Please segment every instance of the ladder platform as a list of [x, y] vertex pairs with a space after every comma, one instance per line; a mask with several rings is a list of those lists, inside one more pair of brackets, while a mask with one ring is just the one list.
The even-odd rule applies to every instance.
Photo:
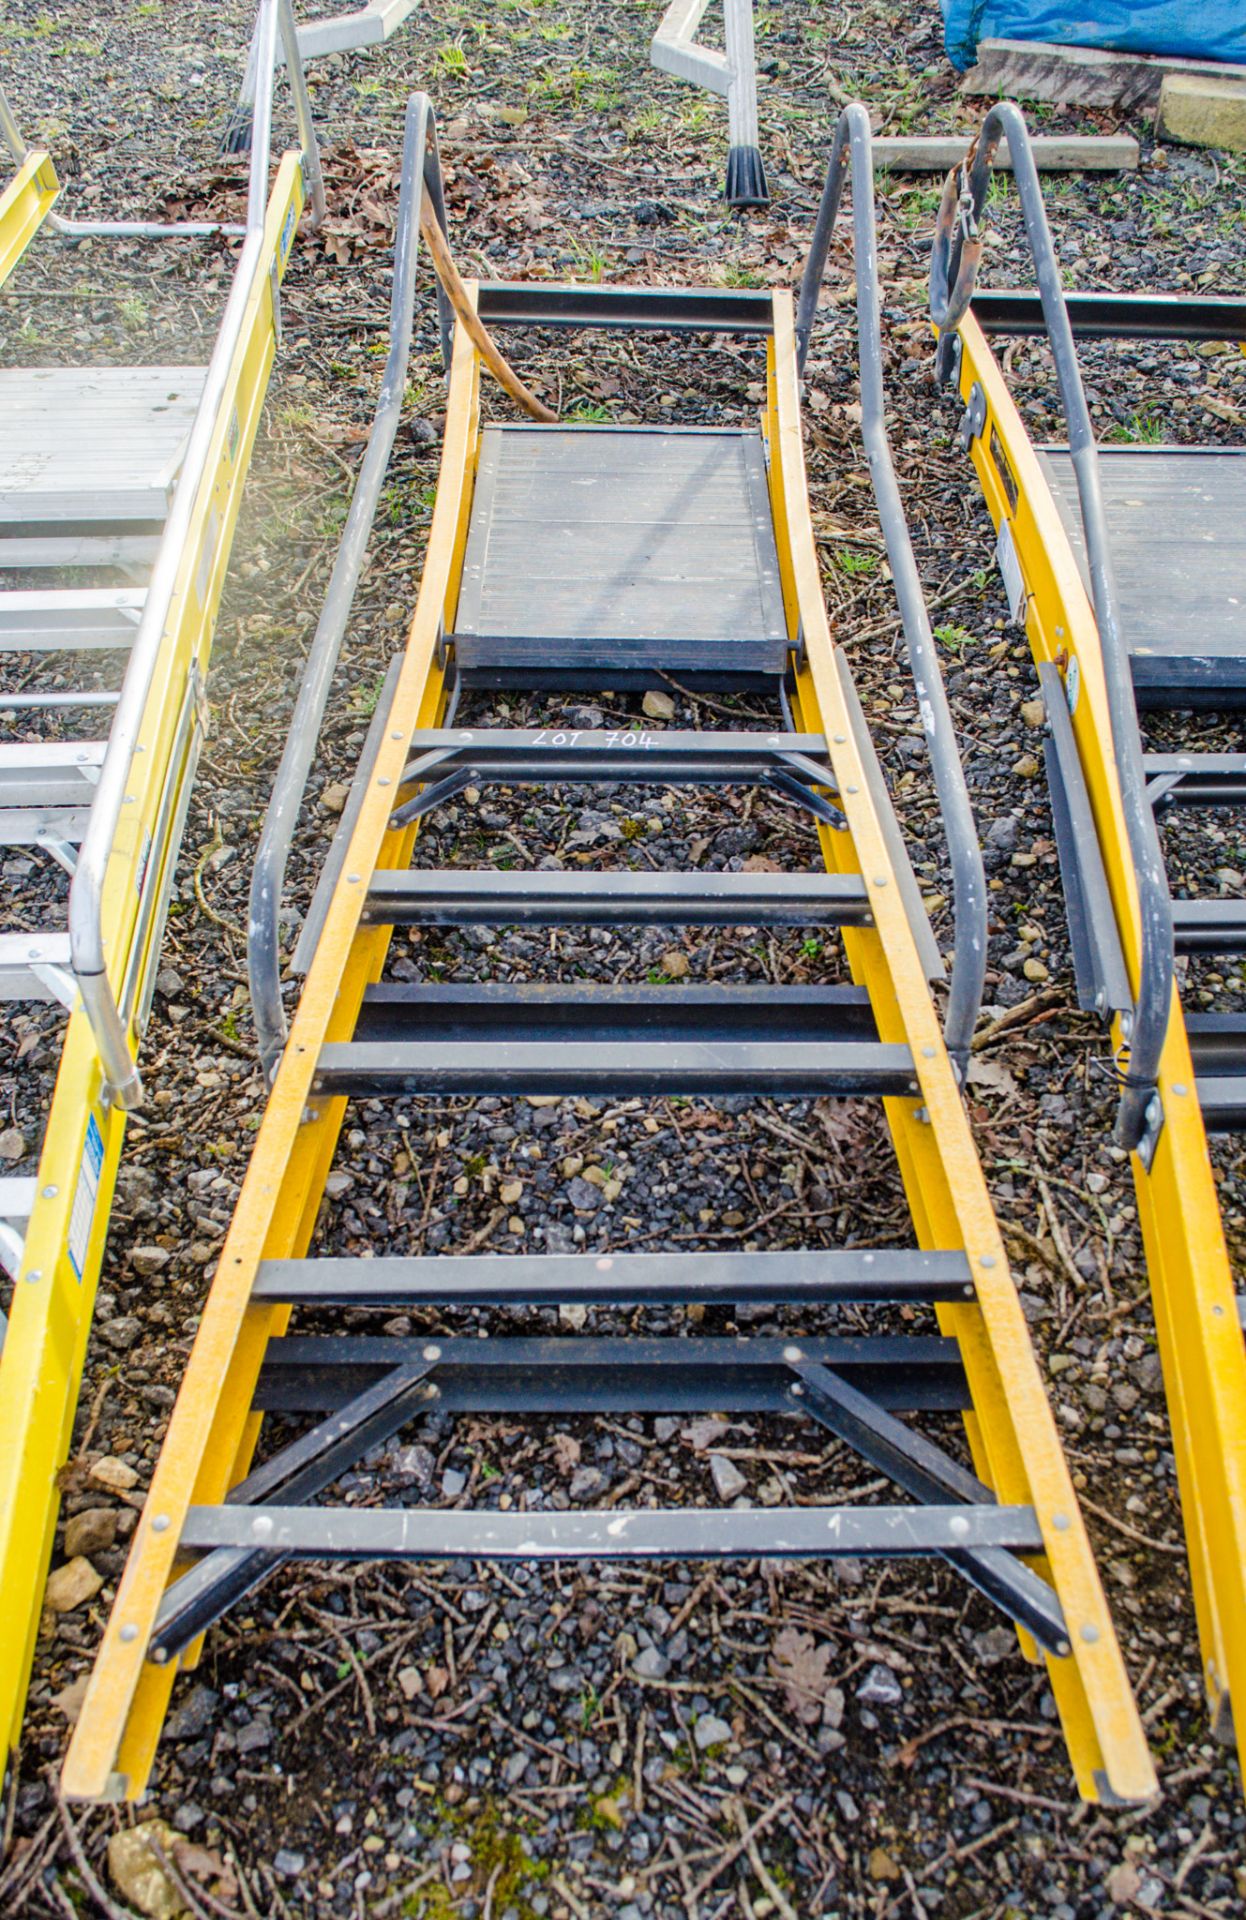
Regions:
[[[152, 367], [28, 368], [0, 370], [0, 534], [10, 527], [42, 525], [50, 531], [97, 522], [163, 520], [203, 389], [207, 369], [191, 366]], [[20, 563], [0, 553], [3, 564]]]
[[872, 920], [865, 885], [859, 875], [825, 873], [657, 872], [626, 869], [565, 871], [382, 869], [373, 875], [362, 912], [365, 925], [617, 925], [631, 923], [694, 925], [868, 926]]
[[133, 588], [93, 587], [0, 593], [0, 652], [31, 652], [109, 649], [128, 649], [133, 642], [146, 598], [145, 590]]
[[[1246, 696], [1246, 450], [1156, 447], [1152, 449], [1100, 445], [1097, 450], [1107, 524], [1115, 565], [1123, 634], [1130, 653], [1136, 699], [1144, 707], [1215, 706], [1225, 698], [1238, 705]], [[1048, 447], [1038, 453], [1084, 581], [1089, 584], [1075, 476], [1067, 449]]]
[[386, 982], [368, 989], [352, 1037], [357, 1041], [397, 1041], [414, 1038], [445, 1043], [584, 1040], [624, 1042], [680, 1038], [692, 1041], [825, 1042], [835, 1039], [878, 1040], [876, 1025], [867, 992], [856, 987], [743, 985], [635, 987], [593, 983], [500, 983], [428, 986]]
[[877, 1042], [746, 1042], [710, 1043], [663, 1039], [646, 1042], [391, 1042], [330, 1043], [320, 1050], [312, 1090], [319, 1095], [514, 1095], [709, 1096], [733, 1094], [796, 1098], [914, 1094], [918, 1088], [908, 1047]]
[[964, 1252], [850, 1248], [767, 1252], [742, 1252], [552, 1255], [436, 1255], [371, 1259], [325, 1258], [263, 1262], [259, 1269], [251, 1299], [285, 1304], [396, 1307], [417, 1305], [516, 1306], [579, 1304], [598, 1306], [713, 1303], [844, 1304], [874, 1301], [932, 1304], [973, 1298], [972, 1274]]
[[532, 426], [484, 428], [454, 634], [455, 660], [465, 681], [489, 685], [630, 685], [664, 673], [709, 673], [718, 683], [783, 674], [789, 647], [762, 443], [756, 431]]

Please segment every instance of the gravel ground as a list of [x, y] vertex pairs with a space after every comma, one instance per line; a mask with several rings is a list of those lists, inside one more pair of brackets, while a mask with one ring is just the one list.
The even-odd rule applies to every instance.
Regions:
[[[728, 218], [719, 198], [727, 138], [720, 106], [651, 72], [644, 53], [660, 8], [425, 3], [390, 46], [312, 69], [334, 211], [327, 239], [300, 248], [286, 285], [286, 336], [249, 482], [209, 689], [214, 720], [188, 828], [145, 1063], [153, 1100], [130, 1131], [55, 1556], [87, 1555], [105, 1582], [94, 1601], [44, 1622], [0, 1906], [16, 1914], [140, 1911], [125, 1835], [139, 1821], [166, 1820], [156, 1881], [170, 1912], [501, 1920], [719, 1916], [1235, 1914], [1245, 1894], [1238, 1766], [1207, 1734], [1160, 1378], [1128, 1170], [1112, 1147], [1103, 1036], [1075, 1007], [1028, 649], [1007, 623], [989, 521], [951, 440], [956, 414], [932, 389], [923, 287], [936, 182], [884, 182], [878, 212], [894, 441], [987, 855], [995, 908], [987, 1009], [969, 1102], [977, 1137], [1155, 1750], [1164, 1793], [1157, 1808], [1116, 1814], [1077, 1805], [1047, 1686], [986, 1606], [938, 1571], [775, 1566], [492, 1570], [468, 1565], [285, 1573], [211, 1635], [199, 1672], [180, 1683], [147, 1808], [66, 1813], [54, 1798], [55, 1773], [224, 1233], [262, 1103], [246, 1000], [243, 931], [250, 856], [370, 416], [385, 341], [394, 160], [408, 91], [435, 95], [459, 261], [477, 272], [758, 286], [797, 278], [838, 99], [863, 95], [886, 132], [967, 127], [930, 6], [759, 7], [763, 137], [775, 203], [766, 213]], [[362, 1103], [351, 1113], [329, 1188], [336, 1249], [658, 1247], [893, 1242], [908, 1231], [882, 1126], [829, 1103], [501, 1103]], [[214, 158], [248, 24], [246, 6], [11, 3], [0, 26], [0, 72], [27, 130], [52, 144], [75, 210], [147, 213], [228, 205], [241, 178]], [[347, 1495], [442, 1505], [777, 1502], [877, 1497], [844, 1451], [782, 1421], [431, 1419], [352, 1475]], [[809, 370], [806, 432], [827, 596], [861, 688], [937, 928], [946, 936], [942, 842], [857, 436], [848, 255], [840, 243]], [[774, 799], [622, 789], [463, 797], [420, 842], [426, 863], [816, 864], [812, 836]], [[196, 359], [210, 335], [229, 256], [211, 241], [161, 249], [40, 246], [0, 302], [0, 362]], [[289, 931], [306, 908], [373, 705], [413, 602], [436, 477], [442, 395], [425, 279], [410, 401], [291, 872]], [[1052, 182], [1051, 217], [1071, 286], [1242, 288], [1242, 166], [1147, 145], [1138, 174]], [[838, 950], [791, 938], [560, 935], [556, 949], [507, 933], [396, 939], [392, 978], [835, 979]], [[760, 357], [745, 347], [606, 338], [550, 344], [515, 338], [522, 372], [582, 418], [747, 420], [760, 397]], [[1240, 362], [1186, 347], [1147, 356], [1096, 347], [1086, 377], [1104, 437], [1240, 438]], [[38, 1011], [8, 1022], [4, 1122], [32, 1144], [56, 1055], [57, 1020]], [[1173, 877], [1238, 890], [1246, 864], [1231, 825], [1180, 826]], [[539, 703], [491, 696], [463, 711], [483, 724], [636, 719], [637, 699]], [[1057, 432], [1047, 357], [1024, 345], [1009, 352], [1034, 433]], [[1026, 283], [1015, 208], [1001, 195], [987, 278]], [[1242, 1166], [1225, 1155], [1221, 1187], [1231, 1240], [1243, 1235]], [[713, 703], [671, 691], [677, 725], [727, 724]], [[1038, 110], [1047, 130], [1112, 130], [1113, 118]], [[474, 1316], [414, 1313], [405, 1326], [467, 1332]], [[1196, 995], [1241, 991], [1236, 969], [1189, 982]], [[768, 725], [762, 702], [719, 703]]]

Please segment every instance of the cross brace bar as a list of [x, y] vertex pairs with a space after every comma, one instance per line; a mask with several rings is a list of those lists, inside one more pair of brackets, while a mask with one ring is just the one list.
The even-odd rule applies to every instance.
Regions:
[[548, 1513], [402, 1509], [333, 1509], [279, 1506], [254, 1513], [238, 1507], [191, 1507], [181, 1541], [189, 1549], [247, 1548], [271, 1558], [544, 1560], [668, 1558], [675, 1559], [878, 1556], [899, 1557], [991, 1548], [1030, 1552], [1041, 1551], [1041, 1533], [1031, 1508], [1022, 1507], [841, 1507], [749, 1510], [687, 1509]]

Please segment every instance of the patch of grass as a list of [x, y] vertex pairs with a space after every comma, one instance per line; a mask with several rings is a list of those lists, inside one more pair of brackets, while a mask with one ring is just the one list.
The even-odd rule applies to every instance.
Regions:
[[946, 624], [934, 629], [934, 637], [936, 641], [953, 654], [958, 654], [973, 643], [974, 636], [964, 627], [956, 624]]
[[611, 416], [608, 409], [603, 404], [587, 401], [579, 401], [567, 413], [565, 418], [588, 424], [600, 424], [609, 423]]
[[867, 578], [874, 575], [878, 568], [878, 556], [870, 552], [847, 547], [839, 547], [834, 550], [834, 561], [841, 571], [852, 578]]
[[466, 52], [460, 41], [450, 41], [442, 44], [435, 52], [434, 63], [437, 72], [447, 78], [461, 79], [466, 77], [470, 70]]
[[1106, 435], [1109, 441], [1128, 444], [1160, 444], [1164, 438], [1164, 427], [1161, 417], [1151, 408], [1143, 407], [1126, 422], [1119, 423]]

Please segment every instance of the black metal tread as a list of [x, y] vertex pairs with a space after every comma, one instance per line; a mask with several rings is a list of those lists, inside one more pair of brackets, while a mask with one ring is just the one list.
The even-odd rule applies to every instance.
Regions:
[[608, 1095], [612, 1097], [745, 1094], [785, 1097], [912, 1094], [918, 1090], [909, 1048], [880, 1042], [705, 1042], [674, 1040], [667, 1042], [392, 1042], [332, 1043], [321, 1049], [312, 1090], [327, 1095]]
[[734, 1337], [593, 1336], [419, 1337], [351, 1333], [344, 1335], [287, 1334], [269, 1340], [254, 1402], [257, 1411], [326, 1413], [345, 1406], [386, 1373], [430, 1359], [436, 1362], [436, 1404], [441, 1411], [506, 1413], [517, 1407], [530, 1412], [615, 1411], [792, 1411], [792, 1367], [805, 1362], [830, 1367], [888, 1411], [964, 1411], [972, 1404], [957, 1340], [937, 1335]]
[[964, 1300], [973, 1296], [972, 1272], [964, 1252], [850, 1248], [775, 1252], [623, 1253], [571, 1255], [435, 1255], [393, 1258], [318, 1258], [262, 1262], [251, 1298], [289, 1303], [386, 1306], [423, 1304], [494, 1305], [682, 1303], [723, 1301], [818, 1302], [898, 1301], [920, 1303]]
[[548, 1041], [592, 1037], [615, 1042], [663, 1038], [703, 1041], [787, 1041], [878, 1040], [876, 1026], [867, 991], [854, 986], [680, 985], [672, 981], [669, 985], [637, 987], [595, 983], [505, 983], [426, 985], [387, 982], [367, 989], [352, 1039], [359, 1041], [408, 1038], [446, 1042], [480, 1040]]
[[1226, 753], [1148, 753], [1143, 756], [1143, 771], [1148, 780], [1153, 806], [1230, 806], [1246, 804], [1246, 755]]
[[648, 872], [628, 869], [596, 871], [434, 870], [379, 870], [371, 880], [362, 916], [365, 923], [399, 925], [563, 924], [604, 925], [643, 922], [697, 925], [868, 925], [872, 919], [862, 877], [827, 873]]
[[1246, 1012], [1201, 1012], [1185, 1014], [1185, 1026], [1196, 1073], [1199, 1077], [1246, 1074]]
[[1246, 1012], [1210, 1012], [1186, 1014], [1185, 1024], [1196, 1076], [1196, 1090], [1205, 1126], [1212, 1132], [1236, 1132], [1246, 1129]]
[[1172, 906], [1175, 944], [1178, 954], [1229, 955], [1246, 951], [1246, 898], [1226, 898], [1219, 899], [1173, 899]]
[[1213, 1074], [1205, 1078], [1201, 1074], [1197, 1081], [1197, 1093], [1204, 1124], [1209, 1132], [1235, 1133], [1246, 1130], [1246, 1074]]

